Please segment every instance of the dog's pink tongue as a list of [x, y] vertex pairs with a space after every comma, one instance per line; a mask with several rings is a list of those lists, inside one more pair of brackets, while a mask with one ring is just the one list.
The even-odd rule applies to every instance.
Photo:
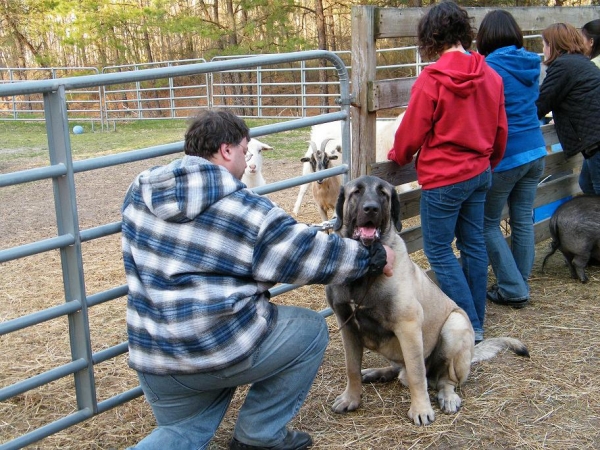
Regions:
[[361, 227], [357, 230], [359, 231], [360, 238], [365, 239], [375, 239], [377, 230], [373, 227]]

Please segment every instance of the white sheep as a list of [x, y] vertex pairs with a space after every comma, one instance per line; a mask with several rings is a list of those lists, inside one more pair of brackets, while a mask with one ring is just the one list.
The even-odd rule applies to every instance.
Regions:
[[272, 147], [259, 141], [253, 137], [248, 143], [247, 162], [246, 168], [241, 180], [249, 188], [253, 188], [267, 184], [262, 174], [263, 160], [262, 150], [272, 150]]
[[[376, 122], [376, 162], [387, 161], [387, 155], [389, 151], [393, 146], [395, 134], [404, 116], [404, 112], [403, 112], [393, 120], [381, 120]], [[418, 182], [410, 182], [412, 183], [407, 183], [397, 186], [397, 191], [401, 193], [410, 191], [414, 188], [418, 187]]]
[[[342, 159], [341, 138], [341, 133], [342, 121], [338, 121], [315, 125], [311, 129], [310, 146], [301, 161], [308, 161], [313, 153], [313, 147], [320, 148], [323, 142], [327, 142], [326, 147], [326, 151], [331, 155], [337, 155], [332, 164], [336, 165], [340, 164]], [[387, 161], [387, 154], [392, 147], [395, 133], [403, 117], [404, 113], [402, 113], [393, 120], [380, 120], [376, 121], [376, 162]], [[296, 202], [294, 206], [293, 213], [297, 216], [299, 213], [303, 198], [308, 188], [309, 184], [303, 184], [300, 188]], [[304, 162], [303, 167], [303, 175], [315, 172], [308, 162]], [[411, 189], [410, 185], [401, 185], [399, 191], [407, 191]], [[341, 184], [341, 175], [337, 177]]]
[[403, 118], [404, 114], [403, 112], [393, 120], [380, 120], [376, 121], [376, 162], [387, 161], [387, 155], [389, 151], [393, 146], [395, 134]]

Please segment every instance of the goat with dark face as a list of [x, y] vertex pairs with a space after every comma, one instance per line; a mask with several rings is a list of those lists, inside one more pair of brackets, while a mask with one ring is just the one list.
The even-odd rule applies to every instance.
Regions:
[[[326, 152], [328, 160], [326, 167], [330, 168], [340, 164], [342, 152], [340, 139], [333, 138], [327, 136], [331, 130], [324, 129], [320, 126], [313, 126], [311, 133], [311, 140], [308, 142], [309, 146], [304, 156], [301, 160], [303, 168], [302, 175], [306, 175], [311, 173], [315, 173], [318, 169], [318, 162], [316, 158], [312, 164], [311, 162], [313, 155], [319, 148], [321, 152]], [[314, 183], [308, 183], [301, 186], [293, 209], [294, 216], [299, 214], [303, 199], [308, 189]], [[341, 177], [339, 177], [341, 185]]]
[[[334, 209], [341, 184], [339, 175], [332, 177], [320, 179], [312, 183], [312, 192], [321, 217], [323, 221], [328, 221], [328, 211]], [[329, 154], [325, 149], [327, 142], [331, 139], [324, 139], [321, 144], [321, 148], [317, 149], [316, 144], [311, 141], [310, 143], [312, 150], [310, 157], [302, 157], [301, 162], [309, 162], [314, 173], [331, 168], [331, 161], [336, 160], [339, 156]]]
[[569, 268], [572, 278], [578, 279], [583, 283], [589, 282], [584, 268], [591, 262], [600, 262], [600, 195], [580, 195], [562, 204], [553, 214], [549, 222], [549, 228], [552, 239], [550, 252], [546, 255], [542, 264], [542, 272], [548, 258], [558, 250], [562, 253]]
[[[339, 159], [337, 155], [329, 154], [326, 150], [326, 146], [328, 142], [333, 139], [326, 139], [322, 141], [320, 149], [318, 149], [315, 143], [310, 140], [309, 144], [312, 150], [312, 153], [310, 157], [305, 157], [301, 158], [301, 162], [309, 162], [314, 173], [327, 169], [331, 167], [330, 161]], [[323, 179], [316, 181], [322, 185]]]

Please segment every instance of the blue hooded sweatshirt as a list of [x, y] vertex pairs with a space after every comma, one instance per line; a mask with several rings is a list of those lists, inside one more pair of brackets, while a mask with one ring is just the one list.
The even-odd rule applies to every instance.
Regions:
[[547, 152], [537, 116], [536, 100], [539, 94], [540, 59], [538, 55], [522, 48], [518, 49], [514, 46], [508, 46], [497, 49], [486, 57], [486, 62], [503, 78], [505, 98], [505, 105], [508, 122], [508, 139], [504, 156], [494, 171], [499, 172], [511, 169], [545, 156]]

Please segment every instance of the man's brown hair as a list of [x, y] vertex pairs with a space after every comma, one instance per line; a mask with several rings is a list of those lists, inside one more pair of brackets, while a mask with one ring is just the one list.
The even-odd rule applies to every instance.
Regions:
[[185, 134], [184, 151], [185, 155], [197, 156], [209, 159], [218, 152], [221, 144], [225, 143], [234, 145], [238, 145], [245, 137], [249, 142], [250, 138], [249, 128], [243, 120], [234, 114], [224, 110], [215, 109], [213, 110], [207, 109], [202, 111], [192, 119], [188, 128]]

